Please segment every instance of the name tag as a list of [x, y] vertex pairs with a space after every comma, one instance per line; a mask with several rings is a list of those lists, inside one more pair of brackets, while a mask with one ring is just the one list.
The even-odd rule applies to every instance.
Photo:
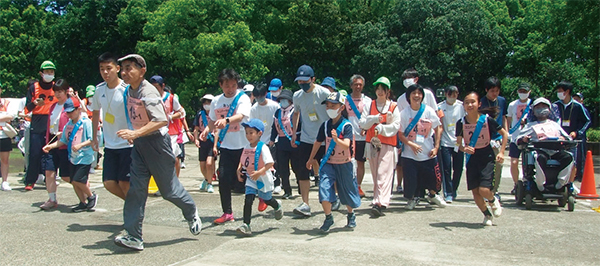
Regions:
[[563, 120], [562, 122], [562, 126], [565, 127], [569, 127], [570, 125], [570, 120]]
[[112, 113], [107, 112], [105, 115], [105, 117], [104, 121], [110, 123], [110, 124], [114, 124], [115, 119], [114, 115], [110, 114]]
[[416, 138], [417, 139], [415, 139], [417, 143], [424, 143], [425, 138], [424, 137], [423, 135], [418, 135], [417, 133]]
[[313, 122], [318, 121], [318, 117], [316, 113], [317, 112], [312, 112], [314, 113], [309, 113], [309, 120]]

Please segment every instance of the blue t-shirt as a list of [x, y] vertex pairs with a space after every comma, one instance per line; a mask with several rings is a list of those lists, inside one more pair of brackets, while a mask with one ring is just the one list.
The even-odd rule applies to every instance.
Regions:
[[[94, 152], [90, 144], [87, 146], [82, 148], [76, 152], [70, 151], [70, 156], [69, 160], [72, 164], [77, 165], [87, 165], [91, 164], [94, 160]], [[92, 121], [84, 117], [81, 117], [79, 120], [83, 122], [75, 134], [72, 146], [92, 139], [93, 135], [92, 126]], [[65, 125], [60, 141], [66, 145], [68, 145], [70, 136], [72, 132], [75, 125], [72, 120], [68, 120], [70, 121]]]

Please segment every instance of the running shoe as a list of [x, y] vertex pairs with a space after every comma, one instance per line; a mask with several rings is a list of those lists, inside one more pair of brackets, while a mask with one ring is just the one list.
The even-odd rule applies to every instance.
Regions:
[[144, 249], [143, 242], [143, 241], [132, 236], [126, 231], [123, 231], [119, 236], [115, 237], [114, 242], [116, 245], [138, 251], [142, 251]]
[[214, 193], [214, 189], [212, 184], [208, 184], [207, 187], [206, 191], [209, 193]]
[[332, 205], [331, 210], [334, 211], [338, 211], [340, 209], [341, 203], [339, 199], [339, 197]]
[[51, 201], [49, 198], [48, 200], [39, 207], [43, 210], [48, 210], [59, 207], [57, 201]]
[[94, 192], [92, 192], [92, 196], [88, 197], [88, 203], [86, 205], [87, 211], [92, 210], [96, 207], [98, 200], [98, 195]]
[[234, 219], [233, 214], [224, 213], [221, 217], [214, 220], [213, 223], [217, 225], [224, 224], [226, 222], [230, 221], [234, 221]]
[[445, 198], [445, 202], [448, 203], [452, 203], [453, 200], [452, 196], [446, 196]]
[[484, 218], [483, 223], [484, 226], [492, 226], [493, 224], [493, 216], [488, 216], [487, 214]]
[[380, 206], [376, 205], [374, 205], [371, 210], [371, 213], [373, 217], [379, 217], [383, 215], [383, 213]]
[[403, 186], [399, 185], [397, 187], [396, 193], [398, 194], [402, 194], [404, 192], [402, 187]]
[[262, 212], [267, 209], [268, 206], [262, 198], [259, 198], [258, 211], [261, 212]]
[[502, 213], [502, 209], [500, 201], [497, 199], [495, 199], [493, 203], [489, 203], [492, 211], [493, 216], [496, 217], [500, 217]]
[[334, 223], [334, 220], [332, 215], [331, 214], [327, 217], [326, 215], [326, 218], [323, 224], [320, 228], [320, 230], [324, 233], [328, 233], [331, 227]]
[[11, 191], [12, 189], [7, 181], [3, 181], [5, 182], [2, 182], [1, 187], [0, 189], [4, 191]]
[[283, 215], [282, 203], [281, 200], [276, 200], [278, 204], [278, 206], [276, 210], [275, 208], [274, 215], [276, 220], [278, 220], [282, 219]]
[[292, 211], [296, 214], [301, 215], [308, 217], [312, 216], [311, 215], [311, 210], [310, 206], [303, 202]]
[[252, 234], [250, 225], [243, 223], [241, 226], [236, 229], [236, 232], [244, 236], [251, 236]]
[[408, 210], [413, 210], [416, 206], [418, 202], [417, 201], [417, 200], [413, 198], [413, 199], [408, 200], [407, 204], [405, 208]]
[[361, 198], [365, 197], [365, 194], [360, 186], [358, 187], [359, 195]]
[[284, 193], [282, 197], [282, 199], [286, 199], [286, 200], [291, 198], [292, 197], [291, 193]]
[[85, 203], [81, 202], [76, 206], [77, 207], [72, 208], [72, 211], [76, 213], [82, 212], [86, 210], [87, 210], [87, 205]]
[[436, 196], [431, 197], [431, 195], [429, 196], [429, 200], [433, 203], [442, 208], [444, 208], [448, 205], [447, 204], [442, 197], [438, 194], [434, 195]]
[[347, 216], [347, 225], [344, 227], [354, 229], [356, 226], [356, 217], [354, 213], [348, 213]]
[[202, 222], [199, 216], [198, 217], [198, 212], [197, 209], [192, 220], [188, 222], [190, 232], [194, 235], [199, 235], [202, 229]]
[[279, 195], [281, 192], [282, 191], [281, 186], [276, 186], [273, 191], [273, 194], [275, 194]]
[[201, 183], [201, 184], [199, 188], [200, 191], [206, 191], [207, 189], [207, 187], [208, 183], [206, 179]]
[[34, 187], [34, 184], [27, 184], [25, 187], [25, 191], [32, 191]]
[[181, 169], [185, 169], [186, 167], [185, 163], [181, 162], [180, 167]]

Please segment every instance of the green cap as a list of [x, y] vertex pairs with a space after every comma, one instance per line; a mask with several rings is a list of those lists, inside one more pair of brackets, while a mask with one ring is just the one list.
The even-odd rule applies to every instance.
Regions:
[[51, 69], [55, 70], [56, 69], [55, 65], [50, 61], [49, 60], [45, 61], [41, 64], [40, 69], [40, 70]]
[[94, 85], [90, 85], [86, 87], [86, 98], [88, 98], [94, 95], [95, 93], [96, 87]]
[[387, 86], [389, 90], [391, 88], [391, 84], [388, 78], [384, 77], [380, 77], [379, 79], [372, 84], [375, 86], [377, 86], [379, 84], [383, 84]]

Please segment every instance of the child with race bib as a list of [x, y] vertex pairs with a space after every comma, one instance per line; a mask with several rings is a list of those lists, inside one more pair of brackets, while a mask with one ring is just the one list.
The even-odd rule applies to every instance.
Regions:
[[268, 146], [260, 140], [264, 130], [264, 123], [259, 119], [251, 119], [246, 123], [240, 123], [244, 127], [246, 139], [250, 143], [244, 147], [237, 170], [237, 177], [240, 182], [243, 182], [242, 175], [246, 175], [245, 182], [245, 199], [243, 215], [243, 224], [237, 228], [237, 232], [245, 236], [251, 236], [252, 234], [250, 225], [252, 212], [252, 206], [256, 195], [274, 209], [274, 215], [276, 220], [280, 220], [283, 216], [283, 212], [280, 200], [275, 200], [272, 196], [274, 188], [274, 177], [269, 169], [273, 167], [274, 161], [272, 157]]
[[[466, 173], [468, 190], [471, 190], [475, 201], [479, 209], [484, 215], [483, 225], [488, 226], [493, 225], [493, 217], [499, 217], [502, 212], [500, 202], [494, 195], [492, 191], [494, 184], [494, 168], [496, 162], [501, 163], [503, 162], [504, 151], [507, 143], [508, 134], [504, 128], [493, 118], [499, 110], [493, 107], [480, 109], [481, 104], [479, 95], [475, 92], [471, 92], [466, 95], [463, 101], [466, 113], [465, 117], [457, 122], [456, 131], [457, 142], [459, 146], [459, 150], [466, 153]], [[491, 137], [497, 132], [502, 136], [502, 143], [496, 156], [490, 144]], [[485, 201], [490, 205], [491, 212], [490, 212]]]
[[87, 118], [81, 116], [80, 101], [78, 100], [73, 101], [74, 98], [68, 98], [63, 105], [64, 110], [67, 114], [70, 120], [64, 127], [63, 132], [59, 141], [47, 145], [43, 147], [43, 151], [47, 153], [51, 150], [67, 144], [68, 157], [71, 164], [71, 176], [70, 180], [77, 196], [81, 202], [71, 210], [74, 212], [79, 212], [95, 208], [97, 201], [97, 196], [91, 192], [87, 185], [89, 172], [94, 158], [94, 152], [91, 147], [93, 134], [92, 127], [92, 122]]
[[311, 169], [313, 164], [317, 162], [315, 157], [322, 142], [326, 142], [326, 151], [324, 156], [321, 161], [319, 171], [320, 178], [319, 189], [319, 199], [322, 205], [326, 218], [320, 230], [325, 233], [329, 232], [330, 228], [334, 223], [332, 212], [332, 204], [337, 201], [335, 186], [337, 187], [337, 192], [340, 198], [341, 204], [346, 205], [348, 211], [346, 228], [352, 229], [356, 227], [356, 217], [352, 209], [359, 207], [361, 202], [358, 190], [358, 185], [352, 162], [354, 141], [352, 124], [347, 120], [347, 112], [345, 109], [345, 97], [338, 92], [332, 92], [322, 104], [326, 104], [326, 111], [329, 119], [320, 126], [316, 140], [313, 145], [309, 160], [306, 164], [307, 169]]

